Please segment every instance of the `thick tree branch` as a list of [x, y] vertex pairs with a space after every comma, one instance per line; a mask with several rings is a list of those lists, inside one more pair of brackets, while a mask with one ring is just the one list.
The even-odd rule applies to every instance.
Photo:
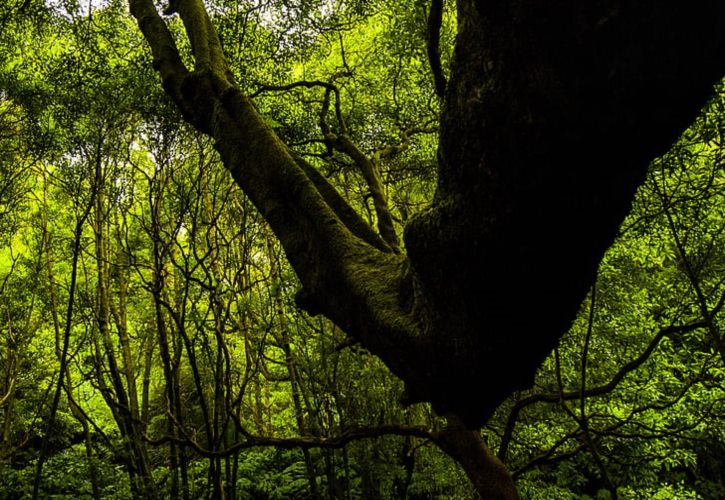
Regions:
[[[289, 260], [304, 285], [297, 302], [312, 313], [323, 313], [361, 341], [364, 346], [378, 355], [401, 377], [410, 378], [417, 370], [422, 348], [418, 339], [422, 337], [419, 324], [411, 314], [413, 292], [410, 270], [404, 258], [381, 250], [380, 242], [363, 229], [363, 224], [332, 188], [286, 147], [257, 111], [248, 97], [223, 73], [227, 65], [214, 64], [214, 40], [204, 44], [196, 40], [199, 57], [212, 59], [211, 67], [201, 65], [198, 70], [178, 78], [181, 69], [168, 62], [178, 61], [178, 54], [161, 59], [165, 74], [179, 85], [165, 86], [189, 121], [200, 130], [211, 135], [222, 160], [238, 184], [264, 217], [282, 244]], [[152, 0], [132, 0], [132, 12], [147, 24], [144, 34], [159, 54], [166, 54], [161, 48], [173, 47], [162, 20], [154, 13]], [[206, 19], [191, 19], [202, 15], [194, 8], [185, 9], [183, 1], [177, 7], [192, 38], [205, 34], [216, 37]], [[212, 54], [204, 56], [205, 45]], [[159, 43], [158, 32], [164, 34]]]
[[382, 238], [396, 253], [400, 253], [400, 243], [395, 229], [392, 215], [388, 203], [388, 199], [378, 164], [362, 152], [346, 133], [338, 135], [329, 132], [325, 137], [333, 147], [349, 156], [355, 163], [362, 175], [370, 191], [377, 218], [378, 229]]
[[218, 35], [201, 0], [173, 0], [176, 9], [182, 20], [193, 51], [195, 62], [195, 71], [202, 73], [209, 73], [217, 79], [218, 91], [223, 92], [229, 89], [234, 84], [234, 79], [223, 52]]
[[[379, 250], [386, 252], [392, 251], [389, 245], [376, 234], [372, 229], [325, 178], [320, 172], [293, 150], [289, 149], [289, 153], [315, 186], [325, 201], [335, 213], [355, 235]], [[317, 80], [311, 81], [299, 81], [284, 85], [263, 85], [249, 97], [254, 97], [270, 91], [286, 91], [298, 88], [310, 88], [321, 87], [326, 89], [326, 102], [329, 102], [329, 92], [335, 93], [336, 99], [335, 104], [338, 121], [344, 127], [340, 106], [339, 90], [337, 86], [331, 83]], [[322, 107], [327, 110], [326, 105]], [[321, 141], [327, 144], [327, 141]]]
[[314, 184], [327, 203], [354, 234], [372, 246], [381, 251], [388, 253], [391, 249], [362, 217], [347, 202], [340, 194], [315, 167], [306, 161], [298, 154], [291, 150], [290, 153], [300, 167]]
[[[152, 2], [148, 0], [129, 0], [131, 13], [137, 21], [138, 25], [152, 52], [154, 68], [158, 71], [165, 91], [184, 112], [186, 107], [181, 94], [181, 86], [183, 79], [189, 75], [189, 71], [182, 62], [178, 49], [171, 33]], [[186, 114], [190, 114], [190, 110], [186, 110]]]
[[[375, 157], [368, 157], [351, 139], [347, 132], [340, 108], [340, 98], [339, 91], [335, 85], [328, 84], [319, 117], [319, 125], [329, 149], [334, 149], [344, 153], [351, 158], [361, 173], [370, 191], [376, 214], [379, 233], [388, 246], [396, 253], [400, 253], [400, 242], [395, 229], [392, 214], [389, 207], [388, 200], [384, 184], [380, 173], [379, 164]], [[327, 122], [326, 117], [328, 112], [331, 92], [335, 94], [335, 109], [337, 120], [340, 125], [341, 133], [337, 134], [333, 133]]]

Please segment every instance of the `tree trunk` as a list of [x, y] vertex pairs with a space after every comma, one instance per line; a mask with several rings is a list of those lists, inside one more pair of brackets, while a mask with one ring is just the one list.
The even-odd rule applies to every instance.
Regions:
[[[47, 181], [43, 183], [44, 191], [44, 206], [42, 214], [42, 238], [45, 255], [45, 266], [48, 278], [48, 290], [50, 302], [50, 311], [56, 342], [56, 356], [61, 360], [62, 352], [61, 348], [62, 342], [61, 323], [54, 268], [54, 255], [51, 235], [48, 228]], [[90, 427], [86, 414], [79, 408], [73, 395], [73, 384], [70, 370], [65, 370], [65, 389], [68, 399], [68, 403], [71, 413], [82, 426], [86, 456], [89, 467], [89, 478], [91, 485], [94, 499], [101, 499], [101, 493], [96, 466], [94, 460], [94, 453]], [[2, 454], [0, 449], [0, 459]]]
[[[434, 205], [409, 223], [403, 235], [408, 256], [398, 255], [362, 220], [317, 170], [292, 153], [272, 131], [234, 81], [217, 36], [201, 0], [178, 0], [174, 3], [192, 46], [194, 69], [190, 71], [182, 61], [173, 38], [150, 0], [130, 0], [131, 10], [151, 48], [163, 86], [189, 123], [212, 137], [226, 167], [275, 232], [303, 286], [296, 300], [311, 314], [323, 313], [377, 356], [406, 383], [409, 401], [430, 401], [438, 414], [455, 413], [469, 429], [480, 426], [512, 391], [530, 386], [537, 367], [569, 326], [593, 278], [599, 260], [612, 241], [651, 159], [669, 146], [702, 105], [725, 67], [725, 2], [701, 0], [694, 5], [681, 3], [562, 0], [458, 1], [458, 39], [440, 125], [439, 182]], [[467, 434], [453, 431], [440, 443], [460, 460], [468, 461], [468, 445], [450, 446], [451, 440]], [[485, 394], [471, 398], [469, 387], [481, 387]], [[509, 494], [505, 481], [498, 481], [503, 499]], [[498, 468], [489, 464], [486, 470], [497, 476]]]
[[[649, 1], [627, 2], [597, 2], [522, 0], [509, 2], [458, 1], [459, 34], [441, 122], [439, 181], [435, 205], [406, 226], [406, 247], [428, 310], [436, 355], [424, 392], [413, 399], [432, 400], [438, 412], [454, 411], [471, 424], [481, 424], [511, 391], [529, 387], [537, 367], [569, 326], [594, 277], [597, 264], [612, 241], [652, 158], [663, 152], [694, 117], [723, 73], [725, 50], [725, 3], [705, 0], [689, 5]], [[486, 397], [470, 398], [467, 387], [489, 380]]]
[[471, 481], [480, 498], [487, 500], [516, 500], [518, 496], [511, 476], [507, 469], [485, 445], [478, 431], [470, 431], [461, 420], [454, 415], [447, 416], [448, 424], [436, 437], [435, 442], [450, 456], [460, 464]]
[[[169, 315], [164, 305], [169, 303], [168, 298], [166, 261], [169, 255], [171, 243], [163, 240], [162, 236], [165, 232], [162, 220], [162, 194], [168, 176], [166, 165], [162, 165], [154, 177], [149, 180], [149, 202], [151, 209], [149, 235], [153, 244], [153, 274], [151, 289], [154, 305], [154, 314], [155, 326], [164, 375], [167, 410], [167, 428], [169, 435], [176, 439], [180, 439], [180, 433], [177, 424], [183, 424], [184, 420], [182, 413], [178, 364], [171, 330], [168, 319]], [[189, 499], [188, 477], [183, 448], [173, 440], [169, 444], [169, 466], [171, 479], [170, 497]]]

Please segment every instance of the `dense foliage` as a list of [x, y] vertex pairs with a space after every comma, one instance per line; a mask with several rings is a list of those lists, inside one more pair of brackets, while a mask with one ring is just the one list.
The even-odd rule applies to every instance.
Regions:
[[[296, 278], [272, 232], [222, 166], [209, 139], [186, 126], [162, 93], [140, 34], [120, 1], [81, 3], [12, 0], [0, 7], [0, 498], [56, 498], [205, 497], [222, 498], [471, 498], [473, 491], [461, 469], [426, 438], [421, 429], [437, 430], [443, 422], [424, 404], [402, 407], [403, 386], [382, 364], [324, 318], [306, 316], [295, 307]], [[715, 498], [725, 497], [725, 398], [725, 319], [725, 171], [723, 167], [725, 92], [720, 90], [668, 154], [657, 159], [572, 328], [538, 373], [535, 387], [510, 397], [482, 431], [482, 436], [512, 471], [523, 498]], [[386, 212], [398, 245], [403, 224], [431, 200], [435, 174], [438, 105], [426, 53], [427, 10], [418, 2], [289, 2], [207, 1], [238, 80], [279, 135], [334, 183], [366, 219], [384, 232]], [[441, 36], [443, 67], [447, 65], [455, 29], [454, 13], [445, 11]], [[536, 294], [523, 288], [518, 299], [523, 315]], [[487, 390], [471, 386], [471, 399]]]

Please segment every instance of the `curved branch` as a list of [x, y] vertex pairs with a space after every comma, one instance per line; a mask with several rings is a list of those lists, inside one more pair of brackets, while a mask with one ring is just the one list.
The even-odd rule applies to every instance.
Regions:
[[184, 103], [181, 93], [181, 86], [183, 79], [189, 75], [189, 71], [181, 60], [178, 49], [171, 33], [152, 2], [148, 0], [129, 0], [130, 10], [138, 25], [152, 52], [154, 69], [158, 71], [164, 89], [180, 108]]
[[650, 356], [664, 337], [678, 333], [684, 333], [708, 326], [702, 321], [687, 325], [671, 326], [660, 330], [651, 340], [643, 352], [636, 358], [627, 363], [612, 377], [608, 383], [584, 391], [580, 390], [575, 390], [544, 394], [533, 394], [516, 402], [510, 411], [497, 455], [500, 460], [505, 460], [509, 444], [512, 438], [514, 429], [521, 411], [530, 405], [541, 402], [550, 403], [557, 403], [568, 400], [573, 400], [604, 395], [614, 390], [626, 375], [640, 367]]
[[284, 85], [262, 85], [254, 92], [249, 96], [252, 98], [256, 97], [266, 92], [275, 91], [286, 91], [301, 87], [304, 88], [308, 88], [321, 87], [334, 92], [338, 95], [339, 91], [338, 89], [334, 84], [320, 80], [312, 80], [310, 81], [298, 81]]
[[201, 0], [174, 0], [175, 8], [182, 20], [188, 37], [191, 44], [195, 60], [195, 71], [202, 72], [210, 72], [219, 79], [222, 84], [221, 91], [226, 90], [233, 85], [234, 79], [223, 52], [218, 35]]
[[246, 440], [223, 450], [215, 451], [206, 449], [187, 436], [183, 439], [178, 438], [168, 435], [156, 440], [145, 438], [151, 446], [157, 446], [172, 442], [184, 446], [188, 446], [201, 455], [210, 458], [220, 458], [232, 456], [244, 449], [259, 447], [272, 447], [286, 449], [299, 449], [321, 448], [334, 449], [341, 448], [353, 441], [364, 439], [370, 439], [391, 435], [417, 437], [423, 439], [433, 440], [434, 436], [429, 430], [421, 427], [397, 425], [385, 425], [374, 427], [357, 427], [348, 429], [338, 436], [328, 437], [307, 436], [291, 438], [279, 438], [256, 436], [245, 433]]
[[[412, 306], [414, 298], [413, 273], [405, 257], [381, 250], [382, 245], [364, 229], [364, 223], [328, 184], [287, 147], [261, 116], [248, 96], [224, 74], [225, 65], [213, 65], [190, 72], [173, 63], [180, 60], [172, 39], [151, 0], [131, 0], [133, 14], [138, 17], [143, 32], [160, 63], [156, 65], [162, 77], [173, 83], [164, 85], [188, 121], [199, 130], [213, 137], [222, 162], [280, 240], [289, 261], [303, 284], [296, 303], [312, 314], [322, 313], [376, 354], [401, 378], [415, 381], [421, 364], [426, 364], [423, 325], [415, 319]], [[202, 7], [199, 0], [181, 0], [178, 10], [182, 18], [201, 15], [195, 10], [182, 8], [187, 1]], [[189, 36], [199, 36], [194, 27], [207, 22], [203, 19], [185, 20]], [[207, 26], [207, 35], [216, 39], [209, 42], [211, 49], [218, 41], [212, 26]], [[166, 59], [164, 50], [174, 53]]]
[[348, 155], [358, 167], [369, 188], [378, 220], [377, 225], [381, 236], [394, 252], [400, 253], [400, 242], [395, 229], [385, 188], [378, 165], [374, 158], [370, 158], [362, 152], [346, 133], [338, 135], [328, 133], [325, 138], [338, 150]]

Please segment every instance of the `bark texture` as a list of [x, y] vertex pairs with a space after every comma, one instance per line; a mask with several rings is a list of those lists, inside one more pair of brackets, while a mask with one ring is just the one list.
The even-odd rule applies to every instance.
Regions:
[[461, 465], [481, 499], [490, 500], [517, 500], [518, 496], [511, 475], [502, 462], [487, 448], [478, 431], [468, 429], [462, 421], [454, 415], [448, 415], [448, 425], [435, 436], [435, 441], [438, 446]]
[[598, 262], [613, 239], [652, 158], [664, 151], [692, 120], [725, 70], [725, 6], [722, 2], [666, 3], [651, 1], [494, 1], [458, 0], [459, 36], [441, 124], [439, 183], [435, 205], [407, 226], [404, 240], [430, 319], [428, 334], [435, 347], [426, 379], [415, 399], [433, 400], [437, 411], [454, 411], [471, 425], [481, 424], [512, 390], [528, 387], [538, 366], [568, 327], [593, 279]]

